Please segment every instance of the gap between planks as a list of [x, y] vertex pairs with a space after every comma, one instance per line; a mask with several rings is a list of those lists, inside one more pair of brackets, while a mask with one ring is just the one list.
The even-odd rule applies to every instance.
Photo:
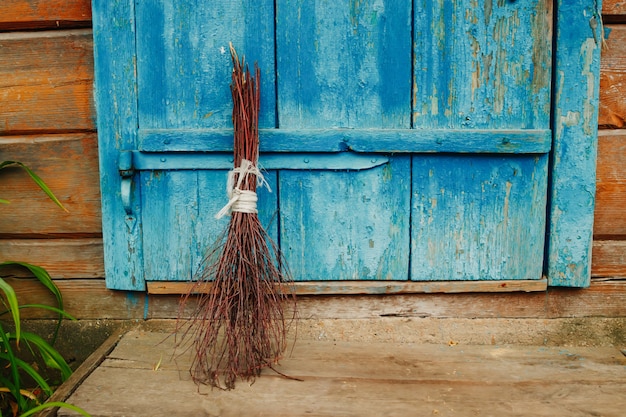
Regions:
[[[543, 278], [538, 280], [513, 280], [491, 281], [449, 281], [427, 282], [387, 281], [325, 281], [297, 282], [291, 287], [296, 295], [352, 295], [385, 294], [439, 293], [498, 292], [538, 292], [547, 290], [547, 280]], [[197, 293], [208, 293], [211, 289], [212, 283], [202, 284], [199, 288], [193, 289], [194, 283], [190, 282], [154, 281], [147, 283], [148, 294], [188, 294], [192, 289]], [[287, 286], [288, 290], [292, 290]]]

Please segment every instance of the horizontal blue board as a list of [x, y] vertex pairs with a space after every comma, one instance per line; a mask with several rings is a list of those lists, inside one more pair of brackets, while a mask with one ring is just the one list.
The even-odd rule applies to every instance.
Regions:
[[[551, 132], [546, 129], [542, 130], [528, 129], [523, 130], [429, 129], [260, 129], [260, 152], [337, 152], [350, 150], [356, 152], [411, 153], [434, 153], [438, 152], [455, 153], [544, 153], [551, 151]], [[183, 129], [151, 130], [141, 129], [139, 133], [140, 141], [140, 150], [148, 152], [176, 151], [183, 152], [232, 152], [233, 140], [233, 129], [213, 129], [197, 130]]]
[[540, 279], [542, 274], [545, 229], [546, 223], [547, 179], [548, 155], [538, 156], [521, 156], [438, 155], [426, 157], [413, 157], [412, 180], [413, 185], [411, 235], [412, 248], [411, 280], [477, 280]]

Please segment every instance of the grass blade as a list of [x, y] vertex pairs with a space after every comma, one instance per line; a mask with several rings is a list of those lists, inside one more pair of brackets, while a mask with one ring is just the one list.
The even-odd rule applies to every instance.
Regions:
[[86, 417], [91, 417], [91, 415], [84, 410], [79, 407], [63, 402], [48, 402], [50, 403], [45, 403], [38, 406], [20, 415], [20, 417], [28, 417], [37, 413], [47, 408], [58, 407], [62, 408], [66, 408], [76, 412]]
[[21, 323], [20, 316], [19, 307], [16, 294], [12, 286], [6, 282], [3, 278], [0, 277], [0, 289], [4, 292], [10, 313], [15, 326], [16, 342], [19, 346], [19, 342], [21, 334]]
[[19, 370], [17, 363], [17, 359], [14, 354], [7, 334], [0, 325], [0, 339], [2, 342], [2, 351], [0, 351], [0, 357], [8, 361], [7, 367], [10, 369], [10, 374], [11, 381], [3, 377], [3, 383], [11, 389], [12, 393], [21, 409], [26, 408], [26, 400], [20, 394], [21, 388]]
[[[59, 309], [63, 311], [63, 298], [61, 292], [45, 269], [39, 266], [23, 262], [13, 261], [8, 261], [0, 263], [0, 267], [5, 266], [20, 266], [26, 268], [55, 296]], [[55, 330], [52, 343], [54, 344], [57, 338], [63, 317], [60, 313]]]
[[72, 370], [64, 359], [56, 349], [55, 349], [42, 338], [38, 335], [28, 332], [22, 332], [22, 339], [36, 346], [47, 366], [61, 371], [62, 380], [65, 381], [72, 374]]
[[[53, 391], [46, 381], [31, 365], [24, 361], [14, 356], [11, 363], [17, 365], [15, 366], [27, 373], [42, 390], [48, 397], [52, 395]], [[9, 356], [4, 353], [0, 352], [0, 358], [5, 359], [10, 361]]]
[[41, 178], [33, 171], [29, 167], [22, 163], [18, 161], [3, 161], [0, 165], [0, 169], [2, 169], [14, 165], [21, 167], [50, 199], [58, 206], [65, 211], [68, 212], [68, 211], [57, 198]]

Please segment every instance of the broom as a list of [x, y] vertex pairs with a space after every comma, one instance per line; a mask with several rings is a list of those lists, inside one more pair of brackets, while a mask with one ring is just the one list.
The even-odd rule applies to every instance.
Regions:
[[[233, 100], [234, 152], [234, 169], [229, 172], [227, 188], [229, 202], [215, 217], [231, 214], [227, 230], [208, 253], [203, 262], [205, 266], [188, 294], [182, 298], [180, 318], [192, 294], [199, 294], [198, 302], [185, 325], [178, 327], [177, 332], [183, 334], [183, 339], [191, 335], [194, 355], [190, 371], [194, 382], [225, 389], [233, 389], [238, 378], [251, 381], [258, 376], [263, 368], [273, 368], [286, 348], [286, 335], [290, 324], [295, 315], [295, 295], [286, 290], [290, 279], [280, 251], [259, 222], [256, 207], [256, 186], [268, 186], [257, 166], [259, 149], [258, 120], [260, 101], [260, 70], [256, 64], [253, 77], [244, 61], [239, 59], [231, 43], [230, 48], [233, 67], [231, 90]], [[287, 301], [292, 303], [294, 316], [289, 317], [284, 308]], [[205, 291], [210, 281], [210, 289]]]

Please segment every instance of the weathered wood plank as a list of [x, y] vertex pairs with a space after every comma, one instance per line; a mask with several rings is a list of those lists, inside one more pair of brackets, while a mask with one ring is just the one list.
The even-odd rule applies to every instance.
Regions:
[[[454, 293], [477, 292], [511, 292], [520, 291], [527, 292], [547, 290], [547, 282], [543, 280], [513, 280], [509, 281], [442, 281], [438, 282], [380, 281], [353, 281], [335, 282], [329, 281], [307, 282], [296, 282], [284, 289], [294, 292], [298, 295], [350, 295], [373, 294], [401, 294], [424, 293]], [[192, 288], [192, 284], [185, 282], [147, 282], [147, 289], [149, 294], [187, 294]], [[207, 283], [200, 291], [207, 292], [211, 290], [211, 284]]]
[[374, 2], [277, 1], [276, 6], [276, 42], [278, 82], [278, 114], [280, 127], [295, 128], [342, 127], [361, 128], [406, 128], [410, 127], [411, 91], [411, 46], [410, 31], [411, 7], [410, 2], [396, 2], [393, 6], [385, 7]]
[[[558, 288], [550, 288], [547, 292], [515, 293], [485, 293], [441, 294], [358, 295], [336, 296], [298, 296], [299, 316], [304, 319], [379, 319], [383, 317], [421, 318], [425, 317], [442, 318], [509, 318], [513, 319], [528, 318], [589, 317], [593, 316], [610, 317], [626, 317], [626, 282], [618, 281], [597, 282], [592, 281], [590, 288], [583, 290], [574, 290]], [[177, 309], [180, 296], [156, 296], [150, 298], [149, 318], [172, 318], [172, 312]]]
[[603, 282], [593, 282], [588, 289], [557, 289], [551, 288], [548, 291], [547, 302], [547, 317], [569, 317], [592, 316], [615, 317], [622, 317], [626, 316], [626, 281], [607, 281]]
[[309, 281], [326, 280], [400, 280], [409, 278], [409, 243], [410, 183], [409, 178], [410, 158], [406, 156], [394, 156], [386, 165], [362, 171], [281, 171], [280, 176], [279, 198], [280, 204], [280, 233], [282, 250], [295, 280]]
[[26, 132], [72, 130], [93, 130], [95, 126], [92, 98], [93, 68], [93, 55], [91, 29], [73, 30], [0, 33], [0, 98], [2, 102], [0, 109], [0, 134], [5, 135], [14, 132]]
[[413, 158], [412, 166], [411, 259], [411, 279], [417, 281], [450, 280], [533, 280], [541, 278], [544, 247], [548, 155], [505, 156], [501, 155], [444, 155], [430, 156], [420, 155]]
[[55, 28], [62, 27], [83, 27], [91, 25], [91, 4], [90, 0], [3, 0], [0, 3], [0, 30]]
[[[124, 327], [120, 327], [111, 334], [72, 374], [63, 384], [54, 391], [53, 395], [48, 398], [47, 403], [65, 401], [73, 393], [106, 358], [106, 357], [117, 345], [127, 331]], [[51, 407], [38, 414], [38, 417], [57, 417], [58, 407]]]
[[[100, 320], [107, 319], [135, 320], [144, 318], [147, 306], [147, 297], [141, 293], [108, 290], [103, 279], [73, 279], [71, 280], [54, 280], [63, 295], [65, 310], [75, 318]], [[20, 304], [33, 304], [38, 303], [56, 305], [55, 299], [43, 285], [34, 279], [28, 278], [6, 278], [8, 282], [14, 287]], [[37, 309], [26, 309], [21, 312], [21, 316], [26, 319], [35, 318], [57, 318], [58, 316], [51, 312]], [[171, 306], [171, 316], [175, 316], [177, 310], [176, 306]]]
[[551, 286], [586, 287], [590, 284], [591, 268], [591, 247], [593, 236], [593, 228], [598, 117], [600, 55], [603, 37], [599, 4], [590, 2], [572, 2], [560, 0], [555, 3], [556, 22], [555, 35], [554, 68], [552, 106], [553, 147], [551, 155], [551, 180], [549, 192], [550, 197], [547, 248], [547, 276]]
[[600, 94], [599, 117], [598, 122], [600, 126], [613, 127], [621, 128], [626, 127], [626, 25], [609, 24], [604, 28], [607, 35], [606, 46], [602, 51], [602, 55], [600, 63]]
[[621, 277], [626, 278], [626, 240], [596, 240], [593, 245], [592, 260], [592, 276], [597, 277]]
[[[78, 238], [71, 239], [0, 239], [0, 262], [9, 261], [19, 261], [38, 265], [46, 269], [53, 279], [84, 278], [104, 278], [104, 269], [102, 239]], [[3, 276], [9, 275], [19, 277], [31, 276], [27, 270], [20, 268], [5, 269], [1, 271]]]
[[[420, 318], [491, 319], [542, 319], [564, 317], [626, 317], [626, 283], [620, 281], [592, 282], [591, 288], [583, 290], [572, 290], [552, 288], [547, 292], [517, 293], [410, 294], [388, 295], [298, 296], [299, 317], [309, 320], [362, 319], [380, 320], [386, 318], [416, 319]], [[96, 279], [55, 280], [63, 294], [68, 312], [80, 319], [173, 319], [178, 316], [180, 295], [146, 295], [141, 293], [106, 290], [104, 280]], [[21, 303], [54, 302], [43, 286], [31, 279], [9, 278], [9, 282], [14, 285]], [[55, 318], [53, 313], [25, 309], [23, 313], [27, 318]]]
[[602, 0], [602, 12], [603, 16], [611, 18], [617, 16], [621, 16], [626, 17], [626, 3], [622, 0]]
[[[565, 416], [589, 414], [590, 410], [601, 415], [618, 417], [622, 411], [621, 401], [626, 384], [623, 376], [624, 358], [616, 348], [589, 349], [535, 346], [461, 346], [376, 343], [310, 341], [298, 343], [276, 369], [299, 380], [284, 378], [268, 370], [253, 384], [241, 382], [235, 390], [225, 391], [195, 386], [187, 373], [191, 352], [169, 360], [174, 341], [164, 333], [132, 331], [123, 338], [109, 357], [75, 392], [68, 401], [87, 409], [95, 416], [119, 416], [131, 414], [135, 416], [203, 415], [265, 415], [267, 410], [273, 416], [317, 416], [506, 415]], [[159, 407], [154, 407], [154, 397], [165, 390], [169, 393], [159, 401]], [[67, 416], [76, 414], [62, 409], [59, 415]]]
[[626, 132], [622, 130], [600, 130], [598, 140], [597, 177], [596, 190], [596, 203], [594, 225], [594, 235], [596, 239], [621, 239], [626, 237], [626, 217], [623, 212], [626, 205], [626, 158]]
[[[409, 381], [419, 378], [426, 378], [430, 381], [447, 381], [450, 377], [461, 379], [477, 377], [489, 371], [491, 378], [507, 383], [523, 380], [531, 383], [540, 381], [567, 380], [583, 371], [589, 380], [601, 382], [622, 377], [621, 364], [626, 365], [626, 359], [616, 347], [567, 347], [493, 345], [489, 346], [472, 344], [442, 344], [392, 343], [390, 348], [393, 352], [387, 350], [384, 342], [370, 340], [366, 345], [349, 337], [336, 343], [332, 348], [334, 354], [327, 352], [333, 342], [310, 339], [291, 339], [294, 350], [284, 358], [277, 369], [286, 374], [304, 379], [339, 376], [338, 372], [345, 373], [354, 378], [361, 378], [403, 381]], [[154, 370], [154, 354], [176, 349], [176, 338], [167, 336], [168, 329], [159, 326], [158, 330], [146, 331], [142, 329], [129, 330], [127, 334], [117, 345], [112, 353], [102, 363], [102, 367]], [[180, 370], [190, 366], [192, 357], [188, 352], [182, 352], [178, 348], [175, 361], [164, 358], [158, 368], [162, 370]], [[557, 361], [582, 361], [574, 366], [563, 366], [545, 360], [555, 354]], [[466, 373], [451, 373], [449, 369], [462, 357]], [[502, 366], [486, 370], [485, 360], [496, 357]], [[270, 370], [264, 370], [261, 377], [275, 374]], [[510, 362], [510, 369], [505, 366], [506, 362]]]
[[[548, 153], [551, 146], [551, 131], [546, 129], [495, 130], [481, 129], [344, 129], [340, 128], [312, 129], [282, 128], [278, 129], [259, 129], [261, 158], [268, 152], [316, 152], [320, 153], [353, 151], [362, 153], [366, 152], [397, 153], [469, 153]], [[139, 133], [140, 150], [148, 152], [232, 152], [232, 129], [142, 129]]]
[[[102, 199], [103, 235], [107, 237], [104, 241], [106, 280], [111, 288], [131, 290], [144, 290], [143, 261], [141, 244], [142, 226], [138, 219], [141, 215], [139, 202], [141, 190], [136, 181], [131, 190], [132, 215], [128, 214], [119, 195], [122, 180], [119, 174], [118, 161], [120, 150], [137, 149], [137, 92], [135, 87], [137, 83], [135, 15], [132, 2], [111, 2], [107, 0], [93, 0], [93, 21], [94, 57], [99, 61], [95, 68], [95, 94], [97, 98], [98, 114], [97, 124], [98, 132], [98, 145], [101, 175], [100, 184]], [[116, 24], [111, 24], [113, 17]]]
[[0, 218], [0, 235], [24, 235], [39, 236], [59, 234], [75, 234], [97, 236], [101, 235], [101, 222], [97, 146], [96, 134], [76, 134], [65, 134], [0, 137], [0, 144], [2, 151], [2, 160], [12, 160], [24, 162], [40, 176], [69, 211], [65, 212], [49, 200], [24, 171], [19, 168], [4, 169], [0, 174], [1, 197], [10, 201], [10, 205], [2, 207], [4, 214]]
[[195, 1], [179, 0], [175, 2], [137, 2], [135, 7], [137, 39], [137, 69], [139, 125], [143, 128], [210, 128], [231, 126], [232, 101], [229, 86], [232, 66], [229, 50], [229, 41], [236, 49], [238, 54], [253, 66], [256, 61], [261, 69], [261, 106], [258, 124], [262, 127], [274, 127], [276, 102], [274, 64], [274, 11], [273, 2], [260, 2], [252, 0], [204, 3], [200, 5]]
[[518, 128], [547, 128], [550, 122], [552, 21], [552, 1], [499, 2], [495, 7], [477, 7], [470, 1], [436, 2], [414, 2], [414, 54], [413, 125], [417, 128], [482, 128], [495, 129]]
[[[410, 3], [384, 8], [372, 3], [324, 2], [291, 2], [279, 1], [276, 6], [276, 43], [278, 82], [278, 115], [280, 128], [304, 130], [342, 128], [410, 129], [411, 42]], [[409, 219], [410, 184], [407, 174], [410, 169], [410, 158], [397, 155], [383, 166], [357, 172], [333, 171], [285, 171], [280, 173], [280, 234], [283, 251], [295, 280], [311, 280], [408, 279]], [[365, 142], [376, 142], [372, 136], [363, 138]]]

